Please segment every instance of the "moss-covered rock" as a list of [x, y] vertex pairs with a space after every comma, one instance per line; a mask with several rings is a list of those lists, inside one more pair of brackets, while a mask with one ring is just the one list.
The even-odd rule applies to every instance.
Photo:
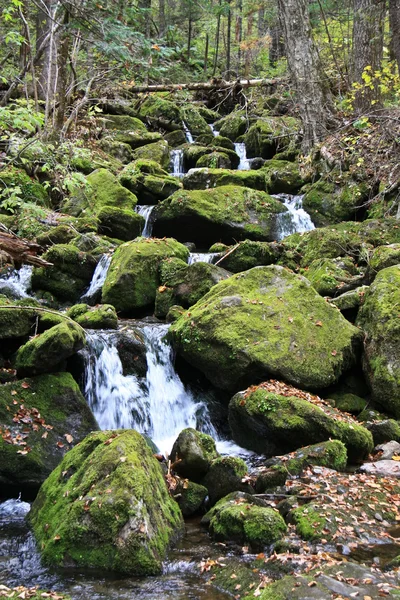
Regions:
[[130, 145], [126, 143], [115, 140], [112, 136], [108, 136], [101, 139], [98, 143], [99, 147], [108, 155], [112, 157], [116, 160], [120, 162], [121, 166], [131, 161], [133, 156], [133, 151]]
[[18, 373], [23, 376], [28, 375], [34, 375], [54, 371], [66, 359], [73, 355], [85, 345], [85, 336], [81, 328], [76, 326], [73, 322], [64, 319], [65, 322], [55, 325], [43, 333], [35, 337], [19, 348], [16, 355], [15, 364]]
[[397, 307], [400, 302], [400, 266], [398, 265], [381, 270], [365, 296], [365, 301], [358, 314], [357, 324], [365, 331], [363, 364], [364, 372], [371, 388], [373, 400], [388, 412], [400, 418], [400, 352], [399, 321]]
[[305, 182], [300, 173], [298, 164], [292, 162], [281, 160], [268, 160], [259, 172], [265, 175], [265, 189], [271, 194], [278, 194], [282, 193], [291, 194], [296, 194], [301, 188]]
[[140, 235], [143, 229], [146, 220], [140, 215], [132, 210], [108, 206], [104, 206], [98, 213], [98, 229], [99, 233], [107, 236], [125, 241], [129, 241], [134, 239]]
[[102, 123], [105, 129], [116, 131], [120, 131], [124, 132], [129, 131], [140, 132], [144, 133], [147, 131], [146, 127], [143, 122], [139, 119], [128, 115], [124, 115], [104, 114], [101, 118]]
[[184, 315], [172, 326], [170, 331], [178, 352], [189, 362], [202, 371], [216, 385], [225, 389], [234, 390], [247, 381], [270, 376], [280, 378], [306, 389], [320, 389], [333, 384], [356, 361], [358, 345], [361, 339], [361, 332], [345, 320], [338, 310], [326, 303], [303, 277], [297, 276], [282, 267], [258, 267], [236, 275], [218, 284], [192, 308], [189, 315]]
[[377, 273], [383, 269], [399, 264], [400, 264], [400, 244], [392, 244], [388, 245], [383, 245], [376, 248], [371, 254], [369, 258], [368, 271], [368, 275], [369, 281], [373, 281]]
[[186, 261], [190, 252], [186, 247], [172, 239], [147, 239], [139, 238], [135, 241], [126, 243], [120, 246], [114, 253], [102, 292], [102, 302], [113, 305], [117, 311], [122, 311], [126, 312], [149, 306], [154, 303], [157, 289], [160, 284], [159, 271], [160, 262], [169, 257], [176, 257]]
[[160, 200], [164, 199], [183, 187], [178, 178], [171, 176], [155, 161], [142, 159], [132, 162], [124, 168], [119, 177], [121, 184], [137, 195], [140, 203], [147, 204], [155, 204]]
[[175, 494], [175, 496], [181, 510], [183, 516], [186, 517], [192, 516], [200, 511], [208, 494], [207, 488], [191, 481], [184, 480], [183, 484], [177, 487]]
[[185, 134], [183, 130], [176, 130], [171, 132], [164, 135], [164, 139], [168, 142], [168, 145], [172, 148], [176, 148], [186, 143], [187, 142]]
[[324, 226], [342, 221], [355, 219], [360, 206], [368, 197], [369, 190], [368, 186], [364, 183], [357, 182], [345, 176], [336, 173], [325, 176], [315, 183], [306, 188], [303, 200], [303, 207], [310, 215], [314, 223], [318, 226]]
[[226, 456], [217, 458], [213, 461], [201, 483], [208, 489], [209, 499], [210, 504], [213, 505], [219, 500], [232, 492], [241, 491], [249, 493], [254, 492], [249, 484], [242, 481], [248, 470], [246, 463], [240, 457]]
[[221, 135], [217, 135], [217, 136], [212, 135], [212, 137], [210, 141], [207, 145], [214, 147], [225, 148], [229, 150], [235, 151], [235, 146], [233, 142], [228, 138]]
[[15, 191], [17, 196], [19, 196], [24, 202], [36, 204], [39, 206], [48, 207], [50, 206], [50, 200], [45, 189], [37, 180], [32, 177], [29, 177], [25, 171], [11, 166], [6, 167], [1, 170], [0, 191], [4, 193], [5, 196], [0, 203], [0, 207], [5, 205], [2, 203], [7, 199], [6, 190], [10, 192]]
[[359, 307], [363, 304], [366, 293], [368, 289], [368, 286], [360, 286], [353, 290], [344, 293], [331, 299], [330, 302], [340, 310], [346, 314], [347, 311], [357, 311]]
[[142, 435], [132, 430], [121, 430], [113, 432], [98, 432], [89, 436], [67, 455], [42, 486], [30, 514], [30, 520], [44, 563], [55, 566], [71, 566], [93, 568], [139, 576], [161, 573], [168, 548], [182, 532], [183, 524], [178, 504], [169, 495], [160, 466]]
[[45, 247], [50, 246], [56, 244], [67, 244], [73, 240], [76, 236], [76, 232], [73, 228], [68, 225], [59, 225], [55, 227], [52, 227], [47, 231], [37, 236], [36, 240], [38, 244]]
[[162, 125], [165, 129], [173, 131], [177, 126], [183, 129], [182, 118], [180, 110], [176, 104], [159, 96], [153, 95], [147, 97], [140, 107], [139, 112], [140, 117], [149, 120], [149, 122], [153, 122], [162, 121]]
[[182, 118], [185, 124], [191, 133], [196, 136], [206, 133], [210, 133], [210, 129], [206, 121], [197, 109], [197, 108], [188, 104], [186, 104], [181, 107], [180, 112]]
[[5, 299], [0, 299], [0, 340], [5, 340], [13, 338], [25, 338], [34, 331], [34, 327], [36, 314], [34, 310], [29, 310], [25, 307], [18, 307], [11, 300], [7, 300]]
[[55, 296], [61, 301], [73, 301], [77, 300], [87, 287], [92, 278], [96, 265], [96, 260], [89, 254], [81, 251], [76, 247], [71, 244], [58, 244], [51, 247], [44, 253], [43, 258], [54, 265], [50, 267], [40, 267], [34, 268], [32, 276], [32, 289], [48, 291]]
[[160, 164], [162, 168], [167, 169], [169, 165], [170, 159], [170, 152], [168, 144], [165, 140], [161, 140], [138, 148], [133, 152], [133, 160], [149, 160], [154, 161]]
[[250, 128], [244, 137], [248, 158], [261, 157], [267, 159], [271, 159], [277, 152], [281, 152], [291, 148], [295, 148], [299, 140], [301, 127], [299, 120], [292, 117], [285, 116], [283, 117], [266, 117], [262, 119], [258, 119]]
[[89, 329], [118, 329], [118, 318], [114, 307], [106, 304], [92, 307], [85, 304], [79, 304], [72, 307], [67, 311], [67, 315], [83, 327]]
[[336, 408], [344, 412], [346, 412], [356, 416], [360, 414], [367, 406], [367, 401], [363, 398], [351, 393], [344, 393], [336, 392], [338, 393], [329, 394], [329, 400], [333, 399], [335, 408]]
[[229, 156], [224, 152], [214, 151], [199, 158], [196, 164], [196, 168], [224, 169], [230, 169], [231, 163]]
[[162, 237], [166, 235], [175, 237], [182, 241], [187, 241], [187, 231], [191, 232], [191, 240], [199, 247], [208, 247], [217, 240], [229, 243], [245, 238], [258, 240], [271, 241], [275, 238], [277, 215], [286, 211], [286, 207], [280, 202], [264, 192], [253, 190], [249, 188], [233, 186], [222, 186], [217, 188], [205, 190], [181, 191], [177, 192], [159, 204], [157, 208], [156, 219], [154, 226], [154, 234]]
[[361, 462], [369, 453], [373, 446], [372, 436], [367, 430], [350, 417], [343, 414], [318, 398], [305, 394], [294, 388], [282, 386], [278, 388], [282, 393], [271, 391], [277, 388], [270, 382], [238, 393], [231, 400], [229, 406], [229, 422], [233, 436], [236, 442], [245, 447], [268, 456], [274, 456], [293, 451], [300, 447], [338, 438], [347, 447], [349, 462]]
[[245, 240], [237, 245], [235, 249], [232, 247], [218, 248], [218, 246], [210, 248], [210, 251], [221, 251], [221, 256], [222, 260], [219, 264], [230, 272], [237, 273], [248, 270], [257, 266], [268, 266], [277, 262], [281, 255], [283, 250], [282, 245], [272, 242], [261, 242]]
[[233, 541], [239, 544], [249, 545], [253, 551], [258, 551], [276, 542], [282, 538], [286, 532], [287, 527], [279, 512], [271, 508], [262, 507], [249, 503], [236, 503], [228, 497], [220, 501], [218, 505], [218, 511], [215, 506], [209, 527], [211, 535], [218, 541]]
[[235, 142], [239, 136], [242, 136], [246, 131], [249, 125], [249, 120], [247, 114], [245, 110], [237, 110], [220, 119], [214, 123], [215, 129], [222, 136], [229, 138], [231, 141]]
[[[199, 190], [207, 188], [230, 185], [246, 187], [262, 191], [265, 191], [265, 177], [263, 173], [259, 171], [243, 171], [231, 170], [223, 168], [206, 168], [198, 169], [197, 168], [189, 171], [182, 180], [184, 188], [190, 190]], [[207, 158], [213, 155], [209, 154], [202, 158]]]
[[16, 486], [18, 490], [30, 488], [37, 489], [71, 447], [79, 442], [91, 431], [98, 429], [96, 422], [77, 384], [69, 373], [57, 373], [0, 385], [0, 484]]
[[374, 445], [383, 444], [387, 442], [393, 441], [393, 440], [400, 443], [400, 422], [393, 419], [383, 419], [385, 420], [370, 421], [364, 422], [364, 426], [371, 432], [374, 441]]
[[219, 456], [213, 439], [208, 435], [191, 428], [187, 428], [181, 432], [175, 442], [171, 451], [170, 458], [173, 464], [173, 469], [182, 477], [187, 478], [195, 482], [199, 482], [209, 469], [213, 460]]
[[304, 274], [316, 291], [323, 296], [334, 296], [343, 286], [345, 281], [350, 279], [352, 275], [356, 274], [356, 268], [353, 261], [349, 257], [332, 259], [325, 258], [313, 260], [304, 272]]

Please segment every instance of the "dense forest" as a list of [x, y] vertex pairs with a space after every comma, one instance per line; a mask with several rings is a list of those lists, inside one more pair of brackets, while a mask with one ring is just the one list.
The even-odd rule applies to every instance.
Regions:
[[229, 600], [327, 600], [395, 598], [400, 596], [400, 334], [400, 0], [0, 0], [0, 597], [39, 600]]

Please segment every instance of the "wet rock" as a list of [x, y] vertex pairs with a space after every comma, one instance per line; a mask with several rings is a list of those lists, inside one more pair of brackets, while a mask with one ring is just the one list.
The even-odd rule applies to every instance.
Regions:
[[86, 304], [79, 304], [68, 309], [67, 314], [73, 320], [86, 329], [118, 329], [118, 318], [114, 307], [110, 305], [103, 305], [99, 304], [93, 307], [89, 306]]
[[200, 157], [196, 163], [196, 168], [224, 169], [230, 169], [231, 163], [229, 156], [225, 153], [220, 151], [215, 151]]
[[102, 208], [98, 214], [98, 227], [99, 233], [119, 240], [128, 241], [132, 240], [140, 235], [145, 223], [144, 218], [132, 210], [106, 206]]
[[238, 457], [226, 456], [214, 460], [205, 476], [200, 482], [208, 489], [210, 505], [213, 505], [223, 497], [232, 492], [241, 491], [249, 493], [253, 493], [252, 487], [247, 483], [242, 481], [248, 470], [245, 462]]
[[178, 486], [174, 493], [174, 496], [180, 507], [183, 516], [186, 517], [192, 516], [200, 511], [208, 494], [207, 488], [194, 482], [185, 480], [182, 484]]
[[[298, 164], [289, 161], [279, 160], [268, 160], [259, 172], [265, 175], [265, 180], [266, 190], [271, 194], [278, 194], [282, 193], [289, 194], [294, 194], [298, 193], [305, 182], [300, 173]], [[252, 164], [252, 168], [254, 168], [253, 163]]]
[[342, 411], [349, 413], [356, 416], [360, 414], [367, 406], [367, 401], [363, 398], [351, 393], [342, 393], [338, 392], [329, 395], [329, 401], [330, 399], [334, 400], [334, 407]]
[[139, 198], [139, 202], [145, 204], [155, 204], [160, 200], [165, 199], [176, 191], [182, 188], [182, 183], [176, 178], [171, 176], [156, 162], [152, 160], [141, 159], [128, 164], [121, 172], [119, 178], [121, 184], [134, 193]]
[[247, 155], [250, 158], [259, 156], [265, 159], [272, 159], [276, 153], [284, 151], [290, 148], [295, 148], [300, 136], [301, 125], [299, 121], [292, 117], [267, 117], [257, 120], [250, 128], [244, 137], [244, 141], [246, 145]]
[[154, 161], [160, 164], [162, 168], [166, 169], [169, 165], [170, 159], [170, 152], [168, 144], [165, 140], [161, 140], [138, 148], [133, 152], [133, 157], [134, 161], [139, 159], [142, 160], [149, 160]]
[[180, 433], [171, 450], [170, 459], [173, 464], [173, 469], [181, 476], [189, 479], [194, 482], [200, 482], [209, 469], [212, 463], [218, 456], [214, 440], [208, 435], [191, 428], [187, 428]]
[[[256, 190], [265, 191], [265, 177], [262, 172], [253, 170], [245, 171], [229, 170], [229, 168], [212, 167], [209, 165], [204, 165], [210, 168], [199, 168], [191, 169], [184, 177], [182, 181], [185, 189], [192, 190], [198, 190], [222, 186], [231, 185], [251, 188]], [[212, 157], [212, 153], [205, 156]]]
[[369, 258], [368, 271], [367, 273], [369, 281], [373, 281], [377, 273], [386, 268], [400, 264], [400, 244], [390, 244], [388, 245], [383, 245], [376, 248], [371, 254]]
[[304, 272], [305, 277], [308, 279], [316, 291], [323, 296], [333, 296], [337, 293], [340, 293], [340, 288], [343, 287], [345, 281], [350, 281], [352, 276], [356, 274], [357, 270], [353, 261], [347, 257], [332, 259], [325, 258], [312, 261]]

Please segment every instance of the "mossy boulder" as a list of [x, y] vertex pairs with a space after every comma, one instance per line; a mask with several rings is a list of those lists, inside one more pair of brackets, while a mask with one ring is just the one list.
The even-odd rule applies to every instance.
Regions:
[[102, 123], [105, 129], [116, 131], [120, 131], [124, 132], [129, 131], [141, 132], [145, 133], [147, 131], [146, 127], [143, 122], [139, 119], [128, 115], [124, 115], [104, 114], [101, 118]]
[[304, 269], [304, 274], [316, 291], [323, 296], [334, 296], [343, 286], [345, 281], [349, 281], [352, 275], [356, 274], [357, 271], [353, 261], [349, 258], [345, 257], [343, 258], [329, 259], [327, 258], [317, 259], [311, 262], [305, 271]]
[[191, 428], [187, 428], [180, 433], [171, 450], [170, 459], [173, 464], [173, 469], [182, 477], [187, 478], [195, 482], [199, 482], [208, 471], [212, 462], [219, 456], [213, 439], [208, 435]]
[[188, 517], [198, 513], [202, 508], [208, 494], [208, 490], [203, 486], [188, 480], [184, 480], [182, 484], [178, 486], [175, 492], [175, 496], [183, 516]]
[[229, 406], [229, 422], [234, 440], [244, 447], [269, 456], [274, 456], [293, 451], [301, 447], [337, 438], [346, 446], [350, 462], [360, 462], [367, 457], [373, 446], [372, 436], [367, 430], [350, 417], [333, 408], [316, 397], [306, 395], [295, 388], [280, 386], [277, 394], [273, 383], [267, 383], [236, 394], [231, 400]]
[[298, 119], [292, 117], [285, 116], [281, 117], [267, 117], [257, 120], [250, 128], [244, 137], [248, 158], [261, 157], [267, 159], [271, 159], [276, 153], [284, 151], [290, 148], [295, 148], [299, 140], [300, 136], [301, 125]]
[[274, 509], [255, 505], [251, 503], [236, 503], [229, 498], [221, 500], [210, 521], [209, 529], [211, 534], [216, 540], [225, 542], [232, 541], [242, 545], [249, 545], [253, 551], [261, 551], [265, 546], [269, 546], [282, 538], [287, 531], [287, 527], [279, 512]]
[[133, 160], [149, 160], [154, 161], [160, 164], [162, 168], [167, 169], [169, 165], [170, 159], [170, 152], [168, 144], [164, 139], [138, 148], [133, 152]]
[[155, 161], [142, 159], [132, 162], [124, 168], [120, 174], [119, 179], [122, 185], [137, 195], [140, 203], [147, 204], [155, 204], [160, 200], [164, 199], [183, 187], [178, 178], [171, 176]]
[[242, 481], [248, 470], [246, 463], [241, 458], [232, 456], [223, 456], [214, 460], [208, 470], [201, 482], [208, 490], [209, 501], [212, 506], [219, 500], [232, 492], [240, 491], [252, 494], [253, 490], [249, 484]]
[[69, 373], [55, 373], [0, 385], [0, 482], [2, 486], [15, 486], [18, 490], [31, 488], [37, 489], [61, 460], [65, 453], [92, 431], [99, 428], [77, 384]]
[[162, 126], [166, 129], [172, 131], [176, 130], [176, 127], [183, 129], [182, 118], [180, 110], [176, 104], [163, 98], [153, 95], [155, 96], [148, 96], [139, 108], [139, 114], [141, 118], [146, 119], [151, 123], [154, 122], [162, 122]]
[[[191, 170], [184, 176], [182, 181], [185, 189], [192, 190], [199, 190], [203, 189], [229, 185], [246, 187], [262, 191], [265, 191], [265, 177], [263, 173], [259, 171], [243, 171], [231, 170], [224, 168], [197, 168]], [[202, 158], [207, 158], [213, 156], [210, 154]]]
[[210, 133], [210, 129], [206, 121], [197, 109], [197, 108], [188, 104], [186, 104], [181, 107], [180, 112], [182, 118], [185, 124], [191, 133], [196, 136], [206, 133]]
[[61, 301], [74, 301], [78, 299], [87, 287], [91, 280], [96, 266], [96, 261], [94, 257], [88, 253], [80, 251], [78, 248], [71, 244], [57, 244], [48, 249], [43, 256], [44, 259], [53, 264], [53, 266], [47, 267], [40, 267], [34, 268], [32, 276], [32, 289], [47, 291], [54, 295]]
[[183, 315], [171, 328], [170, 333], [177, 350], [185, 359], [203, 372], [214, 385], [229, 390], [236, 390], [247, 381], [270, 376], [285, 380], [306, 389], [319, 389], [334, 384], [343, 373], [354, 365], [357, 358], [357, 351], [362, 336], [361, 332], [345, 320], [339, 311], [325, 302], [304, 278], [278, 266], [256, 268], [237, 274], [213, 287], [191, 310], [189, 316]]
[[102, 291], [102, 301], [107, 304], [112, 304], [117, 311], [127, 312], [150, 306], [154, 303], [157, 289], [160, 284], [159, 267], [161, 261], [169, 257], [177, 257], [187, 262], [189, 252], [187, 248], [173, 239], [149, 239], [139, 238], [135, 241], [128, 242], [118, 247], [113, 256]]
[[196, 168], [200, 168], [225, 169], [230, 169], [231, 163], [229, 156], [223, 152], [215, 151], [205, 155], [199, 158], [196, 164]]
[[76, 231], [70, 225], [64, 224], [66, 225], [58, 225], [49, 229], [49, 230], [37, 236], [36, 240], [38, 244], [45, 247], [50, 246], [56, 244], [67, 244], [73, 240], [76, 236]]
[[230, 150], [235, 151], [235, 146], [233, 142], [227, 137], [220, 135], [215, 136], [213, 135], [210, 141], [207, 145], [214, 147], [225, 148]]
[[[39, 206], [48, 207], [50, 206], [50, 199], [45, 189], [35, 178], [28, 176], [24, 170], [9, 166], [1, 170], [0, 191], [4, 193], [8, 190], [10, 193], [19, 189], [18, 196], [21, 197], [24, 202], [36, 204]], [[7, 194], [1, 201], [7, 200]]]
[[220, 119], [214, 123], [215, 130], [219, 132], [220, 135], [228, 138], [232, 141], [235, 142], [239, 136], [242, 136], [246, 131], [249, 125], [249, 120], [247, 114], [245, 110], [237, 110]]
[[265, 176], [265, 189], [271, 194], [278, 194], [282, 193], [289, 194], [297, 194], [305, 182], [300, 173], [298, 164], [292, 162], [281, 160], [268, 160], [259, 172]]
[[186, 143], [187, 142], [185, 134], [183, 130], [177, 130], [169, 132], [165, 136], [164, 134], [164, 138], [168, 143], [168, 145], [172, 148], [176, 148]]
[[399, 321], [397, 307], [400, 302], [400, 264], [381, 270], [365, 296], [365, 301], [358, 314], [357, 323], [365, 332], [363, 363], [364, 372], [371, 389], [373, 401], [398, 418], [400, 418], [400, 352]]
[[67, 315], [83, 327], [89, 329], [118, 329], [118, 318], [114, 307], [106, 304], [92, 307], [85, 304], [78, 304], [67, 310]]
[[367, 406], [368, 402], [364, 399], [352, 393], [345, 393], [337, 392], [329, 395], [329, 400], [334, 400], [334, 406], [341, 411], [349, 413], [356, 416], [360, 414]]
[[[268, 266], [272, 264], [276, 264], [280, 257], [283, 249], [281, 245], [274, 242], [262, 242], [245, 240], [236, 245], [235, 250], [233, 246], [220, 249], [222, 259], [220, 265], [229, 271], [235, 273], [245, 271], [257, 266]], [[212, 247], [211, 251], [218, 251]]]
[[129, 241], [134, 239], [140, 235], [143, 229], [146, 220], [140, 215], [132, 210], [108, 206], [104, 206], [98, 213], [98, 229], [99, 233], [114, 238], [125, 241]]
[[132, 148], [129, 144], [116, 140], [112, 137], [108, 136], [101, 139], [98, 143], [99, 148], [108, 155], [112, 157], [122, 165], [128, 163], [132, 160], [133, 154]]
[[354, 289], [344, 293], [331, 299], [330, 302], [345, 314], [349, 311], [358, 311], [359, 307], [363, 304], [366, 293], [368, 289], [368, 286], [361, 286]]
[[154, 132], [148, 132], [143, 122], [139, 119], [126, 115], [105, 115], [103, 122], [106, 129], [112, 133], [112, 138], [118, 142], [127, 144], [133, 149], [162, 140], [161, 134]]
[[390, 244], [388, 245], [383, 245], [376, 248], [371, 254], [369, 258], [368, 271], [368, 275], [369, 281], [373, 281], [377, 273], [383, 269], [400, 264], [400, 244]]
[[371, 432], [374, 441], [374, 445], [383, 444], [391, 441], [395, 441], [400, 443], [400, 422], [393, 419], [382, 419], [384, 420], [370, 421], [364, 422], [364, 426]]
[[309, 185], [305, 190], [305, 195], [303, 199], [303, 207], [310, 215], [314, 223], [320, 227], [348, 220], [355, 220], [359, 208], [368, 197], [369, 189], [365, 183], [356, 182], [347, 176], [329, 174], [313, 184]]
[[60, 323], [52, 327], [43, 333], [35, 337], [19, 348], [16, 354], [15, 364], [18, 374], [23, 376], [28, 375], [35, 375], [56, 370], [63, 361], [70, 357], [82, 348], [85, 344], [85, 336], [81, 328], [77, 326], [73, 323], [64, 319], [65, 323]]
[[236, 169], [239, 165], [240, 160], [236, 152], [227, 148], [215, 146], [211, 147], [195, 143], [190, 144], [185, 144], [182, 148], [183, 152], [184, 166], [186, 171], [193, 168], [197, 168], [199, 160], [206, 156], [217, 153], [221, 153], [229, 157], [230, 165], [229, 163], [229, 168]]
[[36, 313], [34, 310], [30, 310], [21, 306], [17, 308], [14, 302], [7, 300], [5, 298], [0, 300], [0, 340], [9, 340], [13, 338], [24, 338], [33, 333], [34, 329]]
[[[157, 292], [156, 301], [156, 315], [160, 317], [165, 317], [170, 307], [177, 304], [187, 308], [193, 305], [199, 300], [215, 285], [221, 281], [229, 278], [231, 274], [225, 270], [217, 266], [207, 263], [199, 262], [188, 266], [181, 268], [174, 273], [165, 273], [166, 269], [162, 269], [160, 278], [163, 285]], [[165, 293], [170, 291], [167, 303], [164, 299]], [[168, 258], [166, 263], [169, 263]], [[162, 305], [163, 310], [160, 310]]]
[[245, 238], [258, 240], [271, 241], [275, 238], [277, 215], [286, 211], [286, 207], [282, 203], [263, 192], [236, 186], [222, 186], [217, 188], [205, 190], [181, 191], [177, 192], [159, 204], [157, 208], [156, 219], [153, 230], [155, 235], [162, 237], [166, 235], [175, 237], [182, 241], [187, 241], [187, 231], [191, 232], [191, 240], [199, 247], [208, 247], [218, 239], [225, 243], [232, 243]]
[[32, 506], [29, 519], [45, 564], [56, 566], [72, 566], [80, 568], [97, 568], [137, 576], [159, 574], [168, 549], [183, 531], [183, 521], [178, 505], [169, 495], [160, 465], [143, 437], [133, 429], [93, 433], [68, 454], [45, 482]]

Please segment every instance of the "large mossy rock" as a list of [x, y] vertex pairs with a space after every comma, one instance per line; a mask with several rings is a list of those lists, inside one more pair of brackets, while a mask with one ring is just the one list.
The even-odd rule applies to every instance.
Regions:
[[265, 179], [265, 189], [271, 194], [278, 194], [282, 193], [289, 194], [297, 194], [305, 182], [300, 173], [299, 166], [297, 163], [281, 160], [268, 160], [259, 172], [260, 175], [264, 175]]
[[117, 311], [127, 312], [150, 306], [154, 303], [157, 289], [160, 284], [159, 267], [161, 261], [169, 257], [177, 257], [186, 262], [190, 253], [187, 248], [173, 239], [150, 239], [138, 238], [137, 240], [123, 244], [116, 250], [113, 256], [102, 291], [102, 301], [107, 304], [112, 304]]
[[199, 482], [208, 471], [212, 462], [219, 456], [213, 439], [208, 435], [191, 428], [185, 428], [179, 435], [174, 444], [170, 455], [170, 459], [173, 464], [173, 469], [182, 477], [187, 478], [195, 482]]
[[257, 120], [250, 128], [244, 137], [248, 158], [261, 157], [267, 159], [271, 159], [276, 153], [286, 151], [290, 148], [295, 148], [300, 136], [301, 125], [298, 119], [291, 117], [285, 116], [283, 117], [267, 117]]
[[391, 244], [387, 245], [378, 246], [371, 254], [369, 258], [368, 269], [368, 274], [369, 282], [373, 280], [378, 272], [386, 268], [400, 264], [400, 244]]
[[35, 204], [39, 206], [48, 207], [50, 206], [50, 199], [45, 189], [36, 179], [29, 177], [25, 171], [11, 166], [6, 167], [1, 170], [0, 191], [4, 193], [4, 199], [7, 199], [7, 189], [10, 194], [18, 187], [20, 191], [17, 195], [21, 197], [24, 202]]
[[303, 201], [303, 207], [310, 215], [313, 221], [316, 225], [321, 227], [347, 220], [355, 220], [359, 208], [368, 197], [369, 189], [367, 185], [339, 175], [335, 178], [332, 174], [329, 174], [307, 188]]
[[230, 185], [246, 187], [262, 191], [265, 191], [265, 173], [258, 171], [241, 171], [217, 168], [196, 168], [189, 171], [182, 180], [184, 188], [190, 190], [197, 190], [222, 186]]
[[341, 258], [333, 259], [323, 258], [312, 261], [304, 272], [305, 277], [308, 279], [316, 291], [323, 296], [334, 296], [340, 292], [340, 288], [343, 287], [345, 281], [350, 281], [352, 275], [355, 275], [357, 271], [353, 261], [349, 258]]
[[385, 410], [400, 418], [400, 328], [398, 312], [398, 308], [400, 301], [400, 265], [384, 269], [378, 273], [374, 282], [365, 296], [365, 301], [358, 314], [357, 324], [365, 331], [363, 364], [364, 372], [371, 388], [373, 400]]
[[189, 143], [182, 146], [185, 171], [193, 168], [197, 168], [199, 160], [206, 156], [217, 153], [221, 153], [229, 157], [230, 165], [229, 163], [229, 168], [233, 169], [237, 169], [241, 160], [235, 151], [224, 147], [212, 146], [205, 146], [195, 143], [189, 144]]
[[199, 247], [209, 247], [216, 239], [228, 244], [245, 238], [258, 240], [271, 241], [275, 239], [277, 216], [287, 210], [282, 203], [263, 192], [236, 186], [222, 186], [217, 188], [206, 190], [182, 191], [177, 192], [159, 204], [157, 208], [157, 215], [153, 230], [155, 235], [162, 237], [166, 235], [175, 237], [181, 241], [187, 241], [189, 231], [191, 240]]
[[223, 246], [219, 244], [214, 245], [210, 248], [210, 252], [221, 252], [221, 260], [220, 265], [229, 271], [235, 273], [245, 271], [257, 266], [268, 266], [277, 263], [282, 253], [283, 248], [280, 244], [272, 242], [262, 242], [245, 240], [234, 247]]
[[81, 327], [89, 329], [118, 329], [118, 318], [114, 307], [106, 304], [103, 305], [99, 304], [93, 307], [86, 304], [79, 304], [72, 307], [67, 311], [67, 315], [81, 326]]
[[98, 212], [98, 230], [100, 234], [104, 235], [124, 241], [129, 241], [134, 239], [140, 235], [145, 224], [145, 219], [140, 215], [132, 210], [106, 206]]
[[178, 190], [182, 188], [182, 184], [178, 178], [171, 176], [155, 161], [141, 159], [143, 160], [137, 160], [127, 165], [120, 174], [120, 180], [121, 184], [133, 192], [138, 198], [140, 203], [147, 204], [156, 204], [159, 200], [163, 200]]
[[169, 165], [170, 159], [170, 152], [168, 144], [165, 140], [159, 140], [159, 141], [137, 148], [133, 153], [133, 160], [144, 160], [153, 161], [160, 164], [162, 168], [167, 169]]
[[37, 489], [59, 463], [66, 452], [92, 431], [99, 428], [77, 384], [69, 373], [58, 373], [49, 375], [44, 375], [0, 385], [0, 485], [13, 486], [19, 491], [30, 488]]
[[34, 268], [32, 276], [32, 290], [39, 290], [48, 291], [61, 301], [76, 301], [88, 286], [92, 278], [96, 265], [96, 261], [93, 256], [85, 252], [80, 251], [77, 247], [71, 244], [58, 244], [51, 247], [44, 253], [43, 258], [54, 265], [47, 267], [40, 267]]
[[179, 507], [169, 494], [160, 465], [143, 437], [133, 429], [93, 433], [69, 453], [44, 483], [33, 505], [29, 518], [44, 561], [48, 565], [94, 568], [137, 576], [158, 574], [162, 572], [162, 563], [169, 547], [182, 534], [183, 522]]
[[282, 538], [288, 529], [285, 522], [277, 510], [257, 505], [247, 502], [240, 502], [228, 496], [221, 499], [217, 505], [212, 509], [212, 515], [209, 521], [210, 534], [217, 540], [224, 542], [229, 541], [233, 541], [241, 545], [249, 545], [253, 551], [261, 551], [265, 546], [269, 546]]
[[136, 118], [126, 115], [105, 115], [103, 122], [106, 129], [109, 130], [112, 135], [112, 139], [117, 142], [129, 145], [133, 149], [162, 140], [161, 134], [154, 132], [148, 132], [143, 122]]
[[191, 133], [195, 136], [210, 133], [210, 129], [206, 121], [200, 113], [197, 108], [188, 104], [186, 104], [180, 109], [180, 113], [185, 124]]
[[[218, 151], [214, 151], [209, 154], [207, 154], [198, 159], [196, 164], [196, 168], [202, 168], [225, 169], [230, 169], [231, 163], [229, 156], [224, 152]], [[208, 185], [204, 187], [209, 187]]]
[[182, 117], [178, 106], [174, 103], [161, 97], [155, 95], [153, 96], [148, 96], [141, 105], [139, 111], [140, 117], [147, 120], [151, 123], [159, 124], [169, 131], [174, 131], [178, 127], [183, 129]]
[[15, 366], [19, 374], [23, 375], [35, 375], [55, 370], [64, 360], [70, 357], [85, 346], [85, 335], [82, 328], [70, 321], [64, 319], [65, 323], [59, 323], [51, 328], [30, 340], [17, 351], [15, 362]]
[[223, 117], [214, 123], [215, 129], [220, 135], [228, 138], [232, 141], [235, 142], [237, 138], [245, 133], [249, 125], [249, 121], [247, 113], [245, 110], [238, 110]]
[[272, 377], [282, 379], [306, 389], [320, 389], [336, 383], [342, 373], [354, 365], [362, 335], [360, 331], [345, 320], [338, 310], [325, 302], [315, 291], [306, 279], [278, 266], [256, 268], [237, 274], [213, 287], [210, 292], [191, 308], [190, 315], [184, 315], [173, 324], [170, 331], [178, 352], [189, 362], [202, 371], [213, 384], [224, 389], [233, 390], [251, 380]]
[[350, 417], [333, 408], [329, 404], [314, 396], [308, 395], [290, 386], [281, 385], [277, 387], [272, 381], [238, 393], [231, 400], [229, 406], [229, 422], [234, 440], [242, 446], [268, 456], [273, 456], [291, 452], [301, 447], [332, 439], [338, 439], [346, 446], [350, 462], [361, 462], [373, 448], [372, 434]]
[[233, 492], [240, 491], [250, 493], [254, 492], [249, 483], [242, 480], [248, 472], [248, 468], [245, 462], [241, 458], [233, 456], [222, 456], [213, 461], [201, 483], [208, 489], [209, 503], [213, 505], [224, 496]]

